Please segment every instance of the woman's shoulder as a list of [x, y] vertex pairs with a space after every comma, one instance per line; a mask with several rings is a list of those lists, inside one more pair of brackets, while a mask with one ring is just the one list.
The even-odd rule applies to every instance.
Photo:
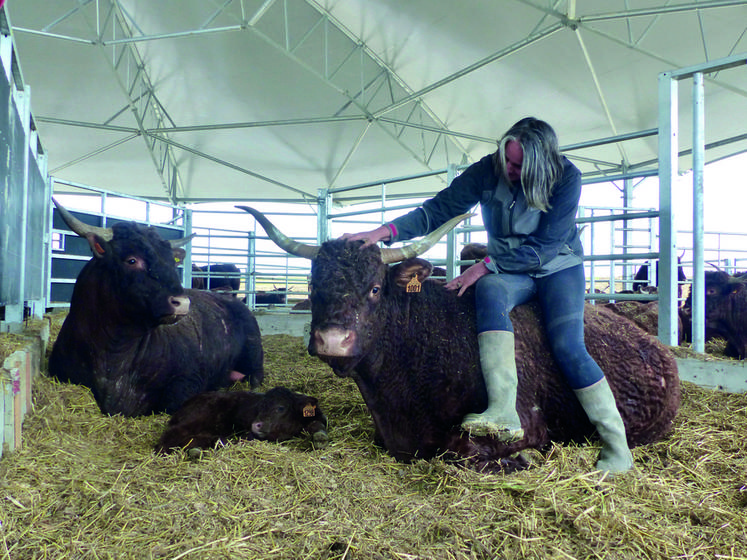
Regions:
[[480, 179], [484, 181], [494, 182], [495, 176], [494, 154], [488, 154], [466, 168], [461, 175], [475, 179]]
[[563, 168], [563, 172], [564, 176], [569, 174], [574, 175], [581, 175], [581, 173], [577, 166], [566, 156], [562, 156]]
[[564, 186], [575, 185], [580, 188], [581, 180], [581, 172], [578, 167], [574, 164], [565, 156], [563, 156], [563, 172], [558, 184], [563, 188]]

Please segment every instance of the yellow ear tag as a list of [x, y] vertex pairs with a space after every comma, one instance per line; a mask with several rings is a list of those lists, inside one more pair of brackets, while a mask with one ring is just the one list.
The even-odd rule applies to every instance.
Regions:
[[315, 412], [316, 406], [314, 405], [309, 403], [304, 406], [302, 413], [303, 413], [303, 417], [311, 417], [315, 416]]
[[417, 275], [414, 275], [411, 279], [406, 286], [406, 293], [417, 293], [421, 291], [422, 284], [418, 280]]

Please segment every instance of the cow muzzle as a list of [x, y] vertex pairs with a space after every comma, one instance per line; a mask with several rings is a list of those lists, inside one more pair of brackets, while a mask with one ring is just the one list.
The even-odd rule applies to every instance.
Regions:
[[185, 295], [181, 296], [171, 296], [169, 299], [169, 304], [172, 310], [171, 314], [163, 316], [160, 321], [161, 324], [172, 324], [177, 322], [182, 317], [189, 313], [190, 305], [190, 299]]
[[338, 327], [331, 327], [323, 330], [316, 330], [312, 333], [314, 345], [314, 349], [317, 355], [321, 356], [340, 357], [350, 357], [355, 355], [357, 337], [355, 331]]

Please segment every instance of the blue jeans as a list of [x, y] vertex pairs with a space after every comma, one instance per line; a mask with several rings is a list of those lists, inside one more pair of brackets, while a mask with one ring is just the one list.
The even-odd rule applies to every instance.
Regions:
[[594, 384], [604, 377], [602, 370], [589, 354], [585, 346], [583, 321], [585, 282], [583, 265], [578, 265], [541, 278], [533, 278], [524, 274], [488, 274], [479, 279], [476, 286], [477, 331], [514, 331], [508, 314], [515, 307], [536, 297], [543, 313], [547, 337], [553, 354], [561, 370], [572, 389], [580, 389]]

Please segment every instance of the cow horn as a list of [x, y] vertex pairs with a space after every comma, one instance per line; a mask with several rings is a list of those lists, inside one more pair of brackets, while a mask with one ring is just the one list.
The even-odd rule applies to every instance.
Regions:
[[[425, 252], [438, 242], [441, 238], [463, 220], [475, 214], [466, 213], [453, 218], [422, 239], [407, 246], [395, 249], [385, 248], [381, 250], [382, 260], [385, 264], [399, 262], [409, 258], [417, 256]], [[293, 255], [309, 259], [313, 259], [319, 251], [319, 247], [315, 245], [307, 245], [293, 240], [282, 233], [260, 212], [250, 207], [244, 206], [236, 206], [252, 215], [263, 227], [268, 235], [280, 248]]]
[[101, 237], [105, 241], [111, 241], [113, 237], [113, 230], [110, 228], [105, 228], [87, 224], [76, 218], [58, 202], [52, 196], [52, 200], [66, 224], [70, 227], [72, 231], [81, 237], [90, 238], [89, 236], [94, 235]]
[[403, 261], [409, 258], [415, 257], [425, 252], [438, 242], [443, 236], [454, 228], [458, 223], [476, 214], [466, 213], [453, 218], [420, 240], [404, 247], [394, 249], [384, 248], [381, 251], [382, 261], [386, 264], [394, 263]]
[[197, 236], [197, 232], [190, 235], [179, 239], [172, 239], [168, 241], [172, 249], [181, 247], [185, 245], [191, 241]]
[[313, 259], [319, 251], [319, 247], [315, 245], [309, 245], [298, 242], [288, 237], [281, 232], [260, 212], [250, 207], [244, 206], [235, 206], [251, 214], [262, 226], [265, 230], [269, 238], [282, 249], [288, 253], [302, 258]]

